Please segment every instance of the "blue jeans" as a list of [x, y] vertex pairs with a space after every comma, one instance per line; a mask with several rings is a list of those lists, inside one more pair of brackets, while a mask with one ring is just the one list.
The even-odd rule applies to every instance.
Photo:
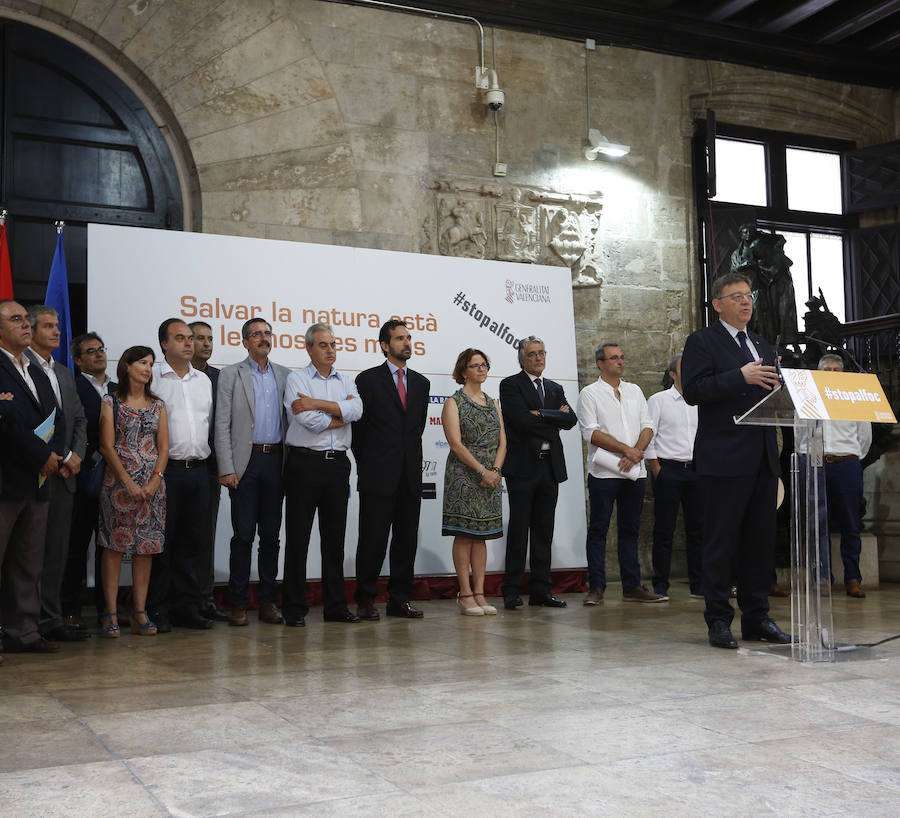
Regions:
[[589, 587], [602, 589], [606, 588], [606, 547], [608, 530], [614, 503], [617, 510], [617, 548], [623, 594], [635, 589], [640, 585], [640, 569], [638, 555], [638, 539], [641, 513], [644, 499], [645, 479], [632, 480], [619, 478], [597, 478], [588, 475], [590, 514], [586, 544]]

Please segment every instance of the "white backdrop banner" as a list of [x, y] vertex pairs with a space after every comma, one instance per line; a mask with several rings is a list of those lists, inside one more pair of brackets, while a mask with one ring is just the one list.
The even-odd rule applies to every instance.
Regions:
[[[443, 471], [449, 449], [440, 424], [442, 404], [458, 387], [449, 376], [459, 352], [470, 346], [484, 350], [493, 365], [484, 392], [497, 398], [501, 379], [518, 371], [517, 339], [531, 334], [543, 338], [548, 350], [547, 376], [561, 384], [574, 409], [578, 388], [570, 271], [564, 268], [248, 238], [90, 224], [88, 232], [88, 327], [102, 336], [109, 353], [110, 375], [114, 377], [118, 356], [128, 347], [140, 343], [158, 350], [157, 326], [168, 317], [207, 321], [213, 328], [214, 350], [210, 363], [221, 368], [245, 358], [239, 329], [249, 317], [262, 317], [273, 325], [272, 360], [295, 369], [309, 364], [303, 341], [306, 328], [317, 321], [332, 325], [337, 342], [337, 368], [351, 376], [385, 361], [377, 342], [380, 325], [393, 317], [407, 321], [413, 342], [413, 356], [408, 365], [431, 379], [431, 393], [428, 422], [423, 439], [423, 481], [434, 485], [436, 499], [423, 499], [415, 570], [418, 575], [452, 574], [451, 538], [441, 536]], [[577, 429], [562, 433], [569, 479], [560, 489], [553, 552], [553, 569], [584, 568], [586, 528], [582, 449]], [[227, 581], [231, 524], [227, 491], [223, 491], [217, 532], [216, 580]], [[352, 476], [346, 540], [345, 576], [354, 577], [358, 510], [354, 472]], [[488, 543], [488, 571], [504, 570], [505, 538]], [[318, 537], [315, 525], [308, 569], [310, 579], [322, 576]], [[504, 521], [509, 517], [504, 497]]]

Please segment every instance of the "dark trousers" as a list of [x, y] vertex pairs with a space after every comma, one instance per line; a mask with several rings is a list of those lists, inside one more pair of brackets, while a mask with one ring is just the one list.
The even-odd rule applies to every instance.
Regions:
[[777, 477], [759, 474], [742, 477], [702, 476], [701, 481], [706, 509], [704, 529], [703, 572], [703, 591], [706, 601], [705, 618], [708, 624], [719, 620], [729, 626], [735, 613], [729, 600], [735, 577], [738, 590], [737, 603], [742, 610], [742, 624], [757, 623], [768, 615], [769, 607], [768, 594], [773, 570]]
[[[861, 522], [860, 518], [863, 494], [863, 470], [860, 460], [851, 460], [824, 464], [827, 499], [828, 515], [836, 524], [841, 533], [840, 548], [844, 571], [844, 582], [862, 579], [859, 564], [861, 549]], [[825, 551], [830, 563], [830, 541]]]
[[69, 491], [61, 477], [54, 475], [48, 478], [49, 494], [49, 505], [43, 563], [40, 582], [41, 610], [39, 626], [41, 633], [47, 633], [62, 625], [61, 590], [62, 579], [66, 566], [70, 534], [74, 495]]
[[203, 544], [208, 521], [209, 487], [208, 472], [204, 462], [191, 469], [171, 462], [165, 471], [166, 489], [166, 517], [164, 550], [159, 554], [154, 555], [148, 597], [148, 608], [155, 614], [190, 616], [198, 612], [201, 605], [201, 595], [196, 573], [196, 557]]
[[345, 452], [332, 459], [325, 459], [322, 453], [304, 451], [294, 447], [289, 447], [284, 476], [286, 495], [286, 540], [282, 602], [283, 615], [290, 617], [305, 616], [308, 612], [306, 581], [309, 540], [314, 518], [317, 511], [321, 549], [323, 606], [325, 615], [338, 614], [347, 609], [343, 575], [344, 543], [349, 492], [350, 461]]
[[[80, 492], [75, 494], [67, 558], [61, 584], [60, 597], [62, 616], [74, 616], [81, 614], [81, 595], [86, 579], [86, 562], [91, 540], [97, 533], [99, 514], [99, 501], [97, 497], [90, 497]], [[100, 564], [102, 549], [96, 547], [94, 574], [95, 580], [94, 599], [98, 614], [105, 610], [105, 601], [103, 597]]]
[[366, 493], [359, 493], [359, 530], [356, 557], [357, 587], [355, 598], [358, 604], [372, 603], [377, 594], [377, 584], [387, 551], [389, 533], [391, 537], [389, 564], [390, 575], [388, 590], [391, 601], [402, 603], [409, 602], [414, 576], [414, 567], [417, 545], [421, 498], [410, 491], [405, 472], [401, 477], [398, 492], [389, 496], [378, 496]]
[[43, 558], [49, 502], [40, 500], [0, 500], [0, 583], [0, 615], [6, 639], [23, 645], [35, 642], [40, 638], [38, 627], [40, 612], [39, 582]]
[[282, 453], [280, 449], [273, 452], [252, 451], [248, 465], [235, 490], [229, 490], [233, 531], [230, 547], [229, 599], [233, 605], [245, 607], [250, 601], [249, 589], [253, 542], [258, 530], [259, 540], [257, 561], [259, 580], [259, 599], [261, 603], [275, 601], [277, 590], [277, 576], [280, 547], [279, 536], [282, 518], [283, 491], [282, 484]]
[[668, 590], [674, 535], [680, 506], [683, 512], [686, 541], [687, 563], [690, 593], [699, 595], [702, 591], [702, 562], [704, 505], [699, 478], [694, 471], [660, 460], [660, 473], [653, 479], [654, 497], [654, 521], [652, 554], [653, 576], [653, 588], [656, 593], [666, 594]]
[[632, 480], [621, 478], [598, 478], [588, 475], [588, 484], [590, 507], [590, 515], [586, 543], [589, 587], [603, 589], [607, 586], [606, 569], [606, 551], [607, 535], [614, 504], [617, 512], [617, 548], [623, 594], [640, 586], [640, 568], [638, 554], [638, 537], [645, 490], [645, 479]]
[[502, 588], [503, 598], [515, 598], [521, 591], [530, 536], [530, 596], [538, 598], [551, 594], [551, 546], [553, 537], [558, 490], [550, 458], [546, 457], [539, 461], [537, 472], [528, 477], [506, 476], [506, 483], [509, 506], [509, 521], [507, 531], [505, 570]]
[[215, 548], [217, 521], [222, 487], [218, 482], [218, 477], [210, 475], [209, 480], [209, 505], [208, 526], [203, 547], [198, 555], [197, 562], [197, 576], [202, 599], [204, 604], [212, 603], [215, 583]]

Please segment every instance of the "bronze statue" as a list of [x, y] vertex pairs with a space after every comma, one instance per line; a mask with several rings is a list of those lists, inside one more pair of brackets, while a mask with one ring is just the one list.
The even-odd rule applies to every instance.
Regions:
[[784, 253], [785, 237], [777, 234], [759, 232], [754, 224], [748, 223], [740, 226], [741, 241], [731, 256], [731, 271], [743, 273], [751, 279], [752, 287], [756, 300], [750, 326], [773, 345], [780, 334], [782, 345], [798, 343], [798, 334], [795, 295], [790, 268], [793, 262]]

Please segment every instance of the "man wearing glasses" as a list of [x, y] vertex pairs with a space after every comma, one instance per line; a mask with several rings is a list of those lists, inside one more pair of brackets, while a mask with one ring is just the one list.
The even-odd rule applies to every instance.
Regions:
[[715, 280], [710, 297], [720, 320], [688, 336], [682, 359], [683, 395], [688, 404], [698, 405], [698, 425], [694, 447], [694, 465], [700, 479], [706, 507], [703, 556], [703, 592], [706, 600], [705, 617], [712, 647], [737, 648], [729, 627], [735, 614], [729, 601], [733, 578], [737, 573], [738, 603], [742, 612], [742, 639], [783, 643], [791, 642], [769, 616], [768, 591], [772, 574], [775, 535], [776, 495], [779, 466], [775, 432], [772, 427], [734, 424], [734, 417], [745, 413], [779, 385], [773, 348], [759, 335], [746, 329], [753, 313], [754, 301], [748, 276], [732, 272]]
[[646, 401], [640, 387], [622, 380], [625, 363], [624, 352], [618, 343], [606, 342], [596, 350], [595, 357], [600, 376], [596, 382], [586, 387], [579, 395], [577, 415], [582, 434], [588, 445], [588, 486], [590, 502], [590, 516], [586, 542], [589, 590], [582, 604], [594, 607], [602, 602], [606, 586], [606, 547], [608, 529], [614, 505], [617, 512], [617, 543], [623, 599], [643, 603], [657, 603], [665, 601], [664, 597], [651, 592], [641, 585], [638, 552], [638, 539], [646, 476], [644, 452], [652, 437], [652, 426]]
[[502, 469], [506, 482], [509, 501], [509, 524], [507, 532], [505, 571], [502, 589], [505, 609], [513, 610], [523, 605], [520, 595], [530, 538], [530, 606], [566, 607], [566, 602], [551, 594], [551, 549], [559, 484], [568, 478], [559, 430], [573, 428], [577, 421], [575, 413], [571, 411], [562, 386], [541, 376], [546, 366], [546, 350], [543, 342], [534, 336], [521, 340], [518, 350], [520, 372], [501, 381], [500, 396], [507, 441], [507, 454]]
[[257, 317], [248, 321], [242, 327], [242, 342], [248, 353], [248, 358], [220, 370], [218, 378], [215, 425], [215, 450], [218, 463], [219, 483], [229, 489], [233, 533], [230, 546], [229, 600], [231, 605], [228, 625], [243, 626], [248, 624], [246, 609], [250, 601], [249, 585], [253, 542], [258, 530], [259, 620], [271, 624], [280, 624], [284, 620], [275, 603], [282, 514], [283, 489], [282, 480], [284, 422], [282, 404], [289, 369], [268, 360], [272, 344], [271, 324]]

